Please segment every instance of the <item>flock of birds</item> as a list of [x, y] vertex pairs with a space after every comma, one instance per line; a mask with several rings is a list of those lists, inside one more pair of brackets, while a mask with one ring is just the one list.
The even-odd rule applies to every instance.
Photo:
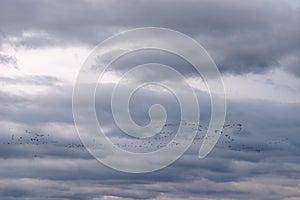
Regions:
[[26, 134], [19, 135], [13, 134], [11, 135], [11, 139], [8, 141], [3, 141], [2, 144], [5, 145], [39, 145], [52, 144], [59, 143], [59, 141], [51, 140], [49, 140], [50, 134], [42, 134], [34, 133], [28, 130], [24, 130]]
[[[115, 136], [110, 138], [115, 145], [115, 146], [128, 151], [141, 153], [153, 151], [168, 145], [174, 146], [181, 145], [179, 142], [174, 142], [170, 143], [174, 137], [176, 133], [178, 128], [178, 124], [174, 123], [172, 124], [166, 124], [161, 132], [150, 138], [146, 138], [142, 139], [128, 136], [129, 137]], [[72, 141], [64, 139], [56, 138], [49, 134], [42, 134], [36, 133], [25, 129], [25, 134], [23, 133], [22, 135], [12, 134], [10, 138], [2, 141], [2, 145], [24, 145], [28, 146], [33, 145], [39, 146], [40, 145], [54, 145], [58, 147], [69, 149], [85, 149], [85, 147], [78, 139], [77, 141], [73, 139]], [[276, 141], [268, 141], [265, 145], [260, 147], [256, 145], [243, 144], [241, 138], [243, 139], [242, 128], [242, 124], [229, 124], [224, 126], [222, 131], [221, 129], [220, 137], [217, 143], [216, 148], [225, 148], [234, 151], [243, 151], [260, 152], [265, 149], [266, 146], [270, 146], [278, 144], [283, 142], [287, 142], [288, 138]], [[196, 146], [200, 147], [205, 137], [207, 129], [206, 127], [199, 125], [198, 127], [197, 134], [191, 146]]]
[[[135, 152], [147, 152], [156, 150], [161, 148], [169, 144], [172, 148], [174, 146], [183, 145], [179, 142], [171, 142], [177, 132], [178, 124], [174, 123], [170, 123], [165, 125], [161, 132], [157, 134], [151, 138], [147, 138], [143, 139], [128, 137], [124, 138], [113, 138], [113, 143], [120, 148], [128, 151]], [[235, 140], [231, 135], [232, 132], [238, 132], [242, 130], [242, 124], [232, 124], [230, 125], [225, 125], [221, 133], [220, 139], [217, 143], [224, 145], [226, 144], [230, 146], [231, 143], [235, 141]], [[197, 134], [193, 141], [192, 145], [200, 145], [204, 139], [207, 129], [206, 127], [199, 125], [198, 127]]]

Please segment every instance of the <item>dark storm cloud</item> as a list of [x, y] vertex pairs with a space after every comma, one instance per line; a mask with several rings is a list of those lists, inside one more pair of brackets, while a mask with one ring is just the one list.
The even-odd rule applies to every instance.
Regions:
[[82, 44], [95, 45], [114, 33], [136, 27], [155, 26], [175, 29], [191, 36], [196, 39], [207, 48], [221, 70], [239, 73], [264, 71], [272, 67], [284, 66], [283, 61], [288, 57], [293, 56], [295, 60], [287, 70], [293, 73], [299, 63], [299, 45], [300, 40], [299, 15], [299, 8], [296, 3], [284, 1], [254, 1], [244, 2], [232, 0], [228, 1], [174, 1], [155, 1], [121, 2], [111, 1], [107, 2], [91, 1], [22, 1], [15, 0], [1, 2], [0, 10], [2, 30], [8, 38], [12, 36], [19, 38], [12, 42], [17, 45], [23, 45], [29, 47], [70, 44]]

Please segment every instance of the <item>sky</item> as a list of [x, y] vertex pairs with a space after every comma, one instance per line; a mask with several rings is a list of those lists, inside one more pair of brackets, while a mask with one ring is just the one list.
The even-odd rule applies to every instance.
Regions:
[[[58, 1], [42, 0], [0, 0], [0, 188], [0, 200], [25, 199], [85, 199], [90, 200], [107, 199], [120, 200], [143, 199], [159, 200], [178, 199], [196, 200], [223, 199], [275, 199], [293, 200], [300, 199], [300, 3], [296, 0], [259, 0], [247, 1], [229, 0], [225, 1], [209, 0], [140, 1], [64, 0]], [[125, 136], [115, 122], [110, 103], [112, 91], [124, 73], [137, 65], [155, 62], [170, 66], [179, 71], [195, 91], [201, 112], [197, 136], [189, 149], [177, 161], [162, 169], [147, 173], [128, 173], [109, 168], [97, 160], [87, 151], [77, 132], [72, 110], [72, 94], [78, 73], [88, 56], [99, 43], [116, 34], [135, 28], [160, 27], [175, 30], [187, 35], [203, 46], [214, 61], [220, 72], [226, 95], [226, 117], [223, 131], [215, 148], [203, 159], [198, 159], [198, 152], [208, 127], [211, 114], [210, 95], [205, 82], [189, 62], [169, 52], [147, 49], [129, 53], [113, 63], [98, 84], [95, 96], [96, 115], [105, 132], [114, 144], [126, 150], [139, 153], [157, 150], [171, 141], [180, 124], [180, 105], [173, 93], [156, 85], [143, 87], [133, 94], [128, 105], [134, 123], [145, 127], [150, 121], [148, 111], [152, 104], [162, 104], [167, 114], [166, 124], [158, 135], [145, 139], [138, 139]], [[181, 81], [171, 79], [151, 68], [146, 73], [134, 77], [131, 81], [141, 82], [147, 77], [153, 77], [153, 82], [163, 81], [175, 85], [179, 93], [184, 93]], [[126, 164], [126, 159], [120, 158], [119, 162]], [[178, 144], [173, 144], [172, 148], [178, 148]]]

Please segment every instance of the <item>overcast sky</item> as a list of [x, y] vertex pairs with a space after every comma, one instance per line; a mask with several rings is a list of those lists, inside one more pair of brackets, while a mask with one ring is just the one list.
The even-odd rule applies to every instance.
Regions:
[[[293, 200], [300, 199], [300, 12], [300, 3], [296, 0], [263, 0], [243, 1], [235, 0], [163, 1], [126, 1], [76, 0], [72, 1], [30, 0], [0, 0], [0, 168], [0, 200], [19, 199], [196, 199], [278, 199]], [[147, 50], [131, 53], [113, 63], [96, 92], [96, 110], [98, 119], [116, 144], [127, 150], [141, 152], [158, 148], [169, 140], [180, 120], [180, 107], [173, 94], [158, 87], [141, 89], [134, 94], [130, 106], [130, 111], [136, 123], [142, 125], [149, 123], [148, 108], [154, 104], [162, 104], [166, 108], [169, 124], [164, 130], [163, 141], [159, 136], [148, 141], [128, 141], [113, 121], [109, 99], [113, 87], [121, 74], [136, 65], [154, 62], [172, 66], [185, 76], [196, 92], [201, 112], [201, 129], [191, 148], [176, 162], [161, 170], [144, 174], [130, 174], [110, 169], [94, 159], [82, 145], [77, 133], [72, 114], [72, 92], [76, 77], [82, 65], [95, 46], [112, 35], [131, 29], [150, 26], [167, 28], [182, 32], [199, 42], [208, 52], [218, 67], [222, 76], [227, 100], [226, 128], [215, 148], [205, 159], [199, 160], [197, 154], [210, 118], [210, 97], [203, 81], [190, 64], [175, 55], [163, 51]], [[157, 80], [170, 81], [180, 85], [176, 80], [166, 80], [162, 74], [149, 70], [156, 75]], [[140, 75], [136, 80], [144, 79]]]

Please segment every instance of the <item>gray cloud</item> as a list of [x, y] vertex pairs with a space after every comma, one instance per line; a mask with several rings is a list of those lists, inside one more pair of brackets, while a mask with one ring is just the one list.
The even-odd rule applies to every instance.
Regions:
[[[80, 143], [72, 122], [61, 118], [62, 113], [71, 114], [71, 110], [67, 107], [70, 103], [63, 103], [72, 95], [50, 91], [37, 98], [27, 97], [25, 101], [35, 105], [35, 109], [29, 109], [28, 115], [16, 119], [13, 113], [1, 114], [7, 121], [2, 123], [1, 141], [11, 141], [12, 133], [16, 138], [23, 136], [22, 142], [28, 137], [35, 137], [35, 134], [50, 134], [46, 141], [50, 144], [43, 144], [42, 140], [33, 144], [1, 144], [1, 151], [0, 158], [1, 162], [0, 173], [4, 190], [1, 194], [3, 199], [16, 199], [20, 197], [39, 198], [42, 192], [44, 199], [79, 199], [83, 198], [90, 199], [97, 197], [113, 196], [132, 199], [150, 199], [166, 197], [170, 199], [212, 197], [235, 199], [247, 198], [264, 199], [280, 199], [299, 196], [296, 183], [299, 178], [299, 140], [298, 133], [300, 129], [299, 124], [300, 104], [285, 104], [263, 101], [232, 100], [228, 102], [227, 123], [242, 123], [244, 128], [240, 131], [232, 130], [223, 134], [218, 144], [211, 154], [205, 160], [198, 160], [197, 155], [201, 141], [196, 142], [184, 156], [167, 168], [156, 172], [145, 174], [129, 174], [117, 172], [102, 165], [92, 158], [84, 148], [69, 148], [67, 144]], [[137, 102], [143, 100], [145, 105], [136, 104], [132, 109], [133, 114], [140, 119], [145, 119], [147, 105], [156, 102], [171, 102], [168, 97], [163, 97], [161, 93], [157, 91], [150, 95], [147, 91], [142, 91], [135, 97]], [[259, 191], [252, 189], [258, 184], [263, 185], [266, 181], [271, 183], [263, 190]], [[100, 116], [100, 120], [112, 127], [110, 117]], [[15, 99], [16, 104], [25, 100], [12, 96], [7, 101]], [[39, 117], [33, 117], [39, 113], [47, 112], [47, 118]], [[110, 105], [101, 101], [98, 110]], [[22, 124], [23, 133], [18, 131], [17, 124]], [[109, 115], [110, 113], [99, 110], [100, 115]], [[102, 89], [101, 96], [110, 94]], [[201, 113], [205, 116], [209, 110], [204, 109]], [[169, 117], [176, 117], [176, 113], [170, 112]], [[235, 141], [229, 143], [228, 136]], [[29, 129], [30, 133], [26, 133], [24, 129]], [[112, 87], [107, 84], [107, 91]], [[51, 144], [55, 140], [59, 142]], [[273, 183], [275, 179], [279, 183]], [[11, 125], [12, 121], [16, 125]], [[253, 180], [253, 176], [258, 178]], [[245, 188], [239, 186], [245, 185]]]
[[28, 76], [14, 77], [15, 78], [7, 77], [1, 77], [0, 75], [0, 81], [2, 84], [11, 85], [17, 84], [22, 85], [46, 86], [56, 86], [63, 83], [62, 82], [62, 81], [55, 77], [51, 76], [46, 76], [30, 75], [26, 75]]
[[[129, 174], [115, 171], [96, 161], [82, 145], [75, 129], [72, 114], [72, 85], [55, 77], [49, 76], [24, 75], [16, 77], [0, 76], [0, 199], [107, 199], [247, 199], [300, 199], [299, 187], [300, 143], [299, 137], [300, 125], [300, 103], [288, 103], [283, 100], [279, 102], [260, 100], [255, 91], [249, 91], [256, 99], [228, 99], [226, 125], [242, 123], [242, 131], [234, 126], [228, 126], [214, 149], [207, 158], [199, 160], [197, 156], [210, 116], [210, 99], [208, 94], [196, 89], [200, 102], [202, 130], [189, 150], [176, 162], [164, 169], [155, 172], [143, 174]], [[80, 1], [27, 1], [14, 0], [0, 2], [0, 51], [6, 44], [16, 48], [44, 48], [71, 45], [94, 45], [115, 33], [132, 28], [148, 26], [159, 26], [174, 29], [187, 34], [199, 41], [209, 52], [224, 74], [261, 73], [277, 67], [299, 77], [299, 5], [290, 1], [255, 1], [244, 2], [232, 0], [222, 2], [205, 0], [181, 2], [177, 1], [141, 1], [131, 2], [111, 1], [107, 2], [90, 0]], [[139, 124], [144, 125], [149, 122], [148, 109], [153, 103], [162, 103], [168, 112], [168, 123], [176, 123], [180, 120], [178, 103], [172, 94], [154, 90], [141, 89], [133, 97], [130, 103], [131, 116]], [[113, 65], [117, 74], [135, 65], [154, 61], [170, 65], [185, 75], [194, 75], [195, 71], [186, 62], [166, 53], [145, 51], [129, 55]], [[116, 143], [127, 142], [122, 132], [114, 123], [110, 107], [110, 95], [114, 84], [110, 83], [97, 88], [96, 101], [97, 116]], [[0, 64], [15, 66], [17, 62], [16, 58], [0, 52]], [[289, 85], [273, 83], [271, 79], [264, 84], [289, 89]], [[145, 150], [134, 144], [132, 149], [138, 152]], [[151, 138], [152, 144], [158, 144], [164, 141]], [[157, 80], [165, 80], [164, 74], [157, 74]], [[166, 132], [176, 130], [176, 125], [170, 129], [166, 128]], [[31, 88], [40, 89], [35, 93], [31, 93]]]
[[6, 65], [10, 66], [8, 65], [15, 67], [13, 68], [18, 68], [17, 61], [16, 57], [15, 56], [11, 56], [3, 54], [0, 54], [0, 63]]
[[[29, 47], [70, 44], [82, 44], [95, 45], [112, 34], [129, 28], [151, 26], [160, 26], [181, 31], [195, 38], [207, 48], [221, 70], [239, 73], [264, 71], [270, 68], [281, 66], [282, 61], [288, 56], [293, 56], [298, 60], [300, 35], [299, 22], [299, 7], [285, 1], [260, 1], [242, 2], [233, 0], [224, 2], [214, 1], [199, 1], [177, 2], [162, 1], [156, 2], [140, 1], [136, 3], [129, 3], [112, 1], [108, 2], [82, 1], [75, 1], [71, 3], [67, 1], [44, 1], [40, 2], [34, 1], [16, 1], [1, 1], [1, 21], [2, 29], [8, 37], [13, 36], [18, 38], [13, 44]], [[297, 65], [298, 61], [293, 64]]]

